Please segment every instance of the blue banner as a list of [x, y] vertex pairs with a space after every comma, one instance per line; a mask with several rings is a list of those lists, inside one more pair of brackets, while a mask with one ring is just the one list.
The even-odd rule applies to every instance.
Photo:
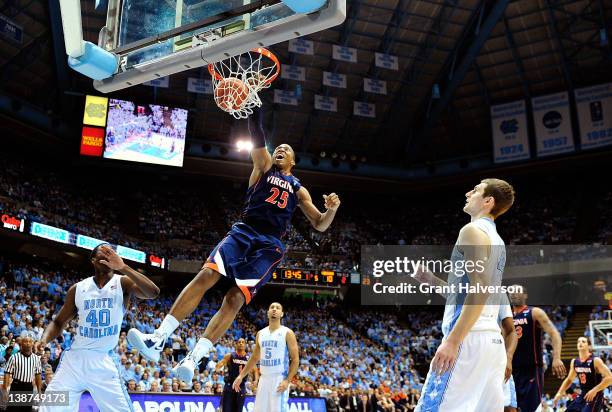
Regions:
[[[170, 394], [156, 393], [131, 393], [130, 397], [132, 401], [135, 412], [216, 412], [221, 405], [221, 397], [213, 395], [181, 394], [169, 393]], [[326, 412], [325, 400], [321, 398], [289, 398], [289, 405], [288, 412]], [[79, 408], [79, 412], [99, 412], [99, 410], [89, 393], [85, 393], [81, 398]], [[254, 397], [247, 396], [245, 402], [244, 407], [242, 412], [252, 412], [254, 409]]]
[[71, 243], [71, 233], [65, 230], [51, 226], [35, 222], [32, 222], [30, 233], [35, 236], [58, 242], [65, 243]]

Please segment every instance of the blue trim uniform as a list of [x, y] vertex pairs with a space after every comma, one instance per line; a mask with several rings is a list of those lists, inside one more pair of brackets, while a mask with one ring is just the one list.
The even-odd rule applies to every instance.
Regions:
[[299, 180], [292, 175], [284, 175], [274, 164], [257, 182], [248, 189], [246, 200], [241, 216], [241, 221], [234, 224], [224, 239], [213, 249], [204, 266], [209, 268], [234, 281], [243, 293], [248, 304], [263, 285], [269, 281], [274, 270], [283, 257], [285, 248], [281, 240], [289, 225], [293, 214], [299, 202], [297, 193], [301, 187]]
[[592, 402], [588, 402], [583, 398], [587, 393], [601, 382], [601, 377], [597, 372], [594, 364], [595, 360], [592, 354], [582, 362], [578, 357], [573, 360], [573, 366], [579, 381], [579, 385], [582, 393], [568, 405], [567, 412], [600, 412], [603, 408], [603, 391], [599, 392]]
[[533, 412], [540, 406], [542, 395], [544, 376], [542, 344], [542, 336], [543, 332], [540, 326], [533, 318], [531, 307], [526, 307], [514, 314], [514, 322], [515, 328], [518, 338], [518, 344], [513, 359], [513, 376], [515, 384], [518, 408], [523, 412]]

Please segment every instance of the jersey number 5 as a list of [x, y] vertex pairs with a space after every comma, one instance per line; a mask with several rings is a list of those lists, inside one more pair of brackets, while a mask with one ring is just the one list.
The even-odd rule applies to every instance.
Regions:
[[[288, 192], [283, 190], [281, 194], [281, 192], [278, 188], [274, 187], [273, 186], [271, 190], [271, 194], [266, 200], [266, 202], [277, 205], [279, 208], [283, 209], [287, 207], [289, 193]], [[277, 199], [279, 196], [280, 193], [280, 198], [278, 201]]]

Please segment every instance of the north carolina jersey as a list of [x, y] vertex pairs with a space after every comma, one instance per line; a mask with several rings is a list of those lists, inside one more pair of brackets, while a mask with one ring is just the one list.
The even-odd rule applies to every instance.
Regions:
[[589, 391], [598, 385], [601, 381], [601, 375], [598, 374], [595, 367], [594, 360], [595, 359], [591, 353], [588, 358], [583, 361], [576, 357], [573, 364], [574, 370], [578, 378], [582, 396], [586, 395]]
[[280, 238], [286, 231], [295, 210], [298, 205], [297, 191], [302, 187], [299, 181], [294, 175], [285, 175], [274, 164], [266, 173], [262, 175], [256, 183], [248, 189], [246, 200], [241, 216], [241, 220], [255, 228], [257, 230]]
[[289, 355], [286, 340], [286, 335], [290, 329], [284, 326], [281, 326], [277, 329], [271, 332], [268, 326], [259, 332], [260, 362], [260, 369], [261, 375], [281, 374], [287, 377], [289, 366]]
[[542, 330], [537, 321], [533, 319], [532, 308], [527, 306], [518, 310], [514, 315], [514, 322], [515, 328], [518, 338], [518, 344], [513, 359], [513, 368], [518, 369], [530, 368], [543, 365], [542, 336]]
[[[505, 243], [497, 233], [495, 224], [491, 218], [480, 218], [471, 223], [487, 234], [491, 245], [489, 261], [494, 265], [490, 270], [491, 276], [487, 286], [500, 286], [506, 259]], [[448, 286], [454, 285], [455, 293], [449, 294], [445, 307], [442, 328], [443, 336], [448, 336], [460, 315], [467, 293], [461, 289], [470, 284], [469, 275], [456, 272], [448, 274]], [[498, 322], [500, 294], [492, 294], [484, 307], [480, 316], [470, 331], [492, 331], [501, 332]], [[466, 267], [461, 263], [466, 259], [456, 243], [451, 255], [452, 267], [457, 268]]]
[[117, 346], [122, 322], [124, 317], [123, 294], [120, 275], [114, 275], [101, 289], [97, 286], [92, 277], [83, 280], [76, 284], [75, 302], [78, 312], [78, 325], [76, 329], [76, 336], [70, 349], [86, 349], [107, 352], [112, 350]]

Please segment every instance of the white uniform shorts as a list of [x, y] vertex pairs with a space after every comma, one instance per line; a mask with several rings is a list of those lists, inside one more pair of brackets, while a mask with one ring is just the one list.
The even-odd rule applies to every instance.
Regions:
[[436, 374], [430, 368], [415, 412], [503, 412], [504, 406], [504, 397], [503, 393], [504, 375], [507, 360], [503, 338], [499, 332], [487, 331], [469, 333], [460, 346], [457, 359], [455, 363], [450, 370], [441, 375]]
[[42, 406], [38, 412], [78, 412], [80, 399], [83, 392], [88, 391], [97, 405], [101, 412], [133, 412], [133, 406], [122, 379], [120, 376], [118, 366], [108, 353], [89, 350], [65, 350], [53, 378], [46, 391], [68, 391], [69, 406]]
[[511, 375], [509, 379], [504, 385], [504, 406], [509, 407], [517, 408], [517, 400], [514, 380]]
[[273, 374], [269, 375], [261, 375], [259, 381], [255, 399], [254, 412], [289, 412], [289, 407], [288, 403], [289, 395], [289, 388], [283, 392], [279, 393], [277, 389], [279, 385], [286, 377], [282, 374]]

